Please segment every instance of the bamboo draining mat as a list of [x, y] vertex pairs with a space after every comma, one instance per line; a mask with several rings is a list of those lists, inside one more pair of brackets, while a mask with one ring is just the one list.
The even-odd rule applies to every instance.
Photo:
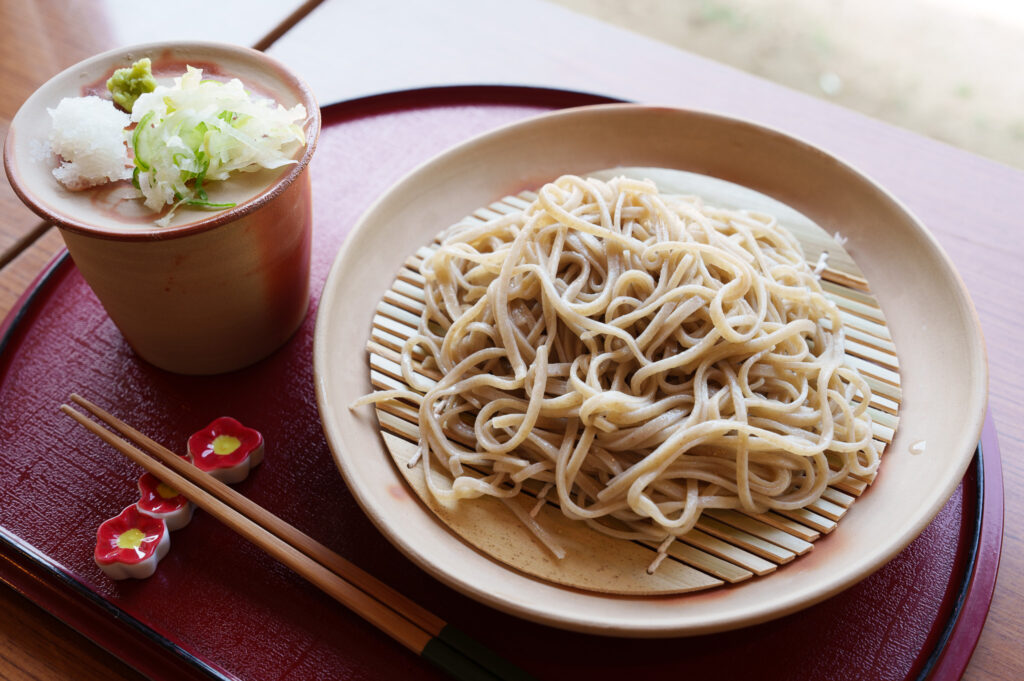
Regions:
[[[646, 569], [656, 557], [657, 544], [608, 538], [578, 522], [566, 519], [550, 498], [540, 505], [536, 521], [565, 547], [567, 555], [560, 560], [551, 555], [502, 502], [486, 497], [448, 506], [437, 502], [426, 490], [420, 465], [410, 468], [406, 465], [416, 453], [418, 437], [416, 407], [394, 400], [378, 403], [376, 410], [383, 438], [400, 472], [430, 510], [463, 540], [496, 559], [528, 575], [580, 589], [614, 594], [649, 595], [691, 592], [763, 577], [810, 551], [818, 538], [831, 532], [872, 479], [850, 477], [828, 488], [820, 500], [802, 509], [759, 514], [717, 509], [704, 511], [695, 529], [670, 545], [667, 558], [652, 575]], [[663, 192], [699, 193], [709, 204], [730, 207], [746, 206], [771, 212], [799, 238], [811, 268], [823, 250], [828, 250], [827, 265], [820, 277], [827, 296], [838, 305], [846, 328], [848, 362], [862, 373], [874, 393], [870, 408], [876, 441], [882, 449], [891, 442], [897, 423], [901, 394], [897, 355], [880, 308], [860, 272], [837, 238], [793, 210], [747, 189], [702, 176], [659, 169], [619, 169], [592, 174], [597, 177], [624, 174], [653, 178]], [[437, 246], [437, 241], [420, 249], [408, 259], [379, 304], [368, 344], [371, 384], [378, 390], [407, 389], [400, 367], [401, 345], [416, 330], [424, 301], [420, 264]], [[467, 222], [481, 222], [524, 208], [537, 195], [527, 192], [505, 198], [464, 218]], [[535, 507], [537, 489], [525, 490], [524, 498], [511, 500], [528, 513]], [[436, 381], [440, 376], [424, 370], [421, 376]]]

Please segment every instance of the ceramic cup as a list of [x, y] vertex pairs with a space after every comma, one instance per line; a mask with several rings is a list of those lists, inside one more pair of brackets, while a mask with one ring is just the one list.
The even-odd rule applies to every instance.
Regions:
[[[265, 357], [288, 340], [303, 320], [308, 309], [312, 210], [308, 167], [320, 130], [320, 110], [309, 87], [275, 60], [248, 48], [210, 43], [176, 42], [143, 45], [111, 51], [81, 62], [54, 77], [29, 97], [11, 122], [4, 151], [5, 170], [16, 193], [31, 209], [59, 228], [72, 259], [130, 346], [146, 361], [174, 373], [213, 374], [239, 369]], [[155, 226], [156, 215], [145, 209], [131, 185], [124, 181], [82, 191], [67, 191], [50, 172], [59, 162], [45, 147], [52, 123], [46, 108], [55, 108], [62, 98], [95, 94], [106, 96], [105, 81], [115, 71], [143, 57], [150, 57], [157, 80], [168, 83], [188, 65], [205, 70], [203, 75], [219, 79], [239, 78], [250, 92], [270, 97], [288, 109], [301, 102], [307, 111], [305, 147], [296, 152], [296, 163], [280, 169], [237, 174], [227, 181], [206, 184], [211, 201], [237, 204], [219, 212], [179, 207], [168, 227]]]

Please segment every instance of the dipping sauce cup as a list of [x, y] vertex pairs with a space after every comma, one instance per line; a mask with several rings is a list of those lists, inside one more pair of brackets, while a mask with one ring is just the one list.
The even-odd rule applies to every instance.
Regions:
[[[16, 193], [35, 212], [58, 227], [75, 264], [129, 344], [141, 358], [164, 370], [187, 374], [217, 374], [257, 363], [287, 341], [303, 320], [308, 309], [312, 211], [308, 167], [320, 132], [320, 111], [310, 88], [281, 64], [259, 52], [243, 47], [210, 43], [176, 42], [143, 45], [106, 52], [65, 70], [43, 85], [27, 100], [11, 122], [4, 150], [5, 169]], [[203, 69], [204, 78], [240, 79], [250, 93], [268, 97], [288, 109], [300, 103], [306, 108], [305, 146], [295, 152], [294, 163], [278, 169], [236, 173], [227, 180], [205, 184], [211, 202], [236, 204], [220, 211], [179, 206], [166, 228], [154, 223], [161, 216], [146, 209], [128, 180], [79, 191], [68, 191], [51, 175], [59, 160], [44, 151], [52, 123], [46, 109], [56, 107], [62, 98], [96, 94], [109, 99], [105, 84], [114, 71], [149, 56], [158, 82], [168, 85], [189, 66]]]

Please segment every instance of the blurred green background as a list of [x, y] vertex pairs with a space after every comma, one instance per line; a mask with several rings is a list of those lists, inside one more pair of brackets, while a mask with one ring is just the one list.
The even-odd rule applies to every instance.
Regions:
[[1012, 0], [552, 0], [562, 6], [732, 66], [1018, 168], [1024, 168], [1024, 1]]

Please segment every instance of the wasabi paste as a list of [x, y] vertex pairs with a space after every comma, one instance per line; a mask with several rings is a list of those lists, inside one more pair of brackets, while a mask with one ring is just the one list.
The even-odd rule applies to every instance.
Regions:
[[142, 95], [153, 91], [156, 87], [157, 83], [152, 73], [150, 58], [144, 58], [135, 62], [129, 67], [116, 70], [106, 84], [107, 88], [111, 92], [114, 102], [127, 112], [131, 113], [136, 100]]

